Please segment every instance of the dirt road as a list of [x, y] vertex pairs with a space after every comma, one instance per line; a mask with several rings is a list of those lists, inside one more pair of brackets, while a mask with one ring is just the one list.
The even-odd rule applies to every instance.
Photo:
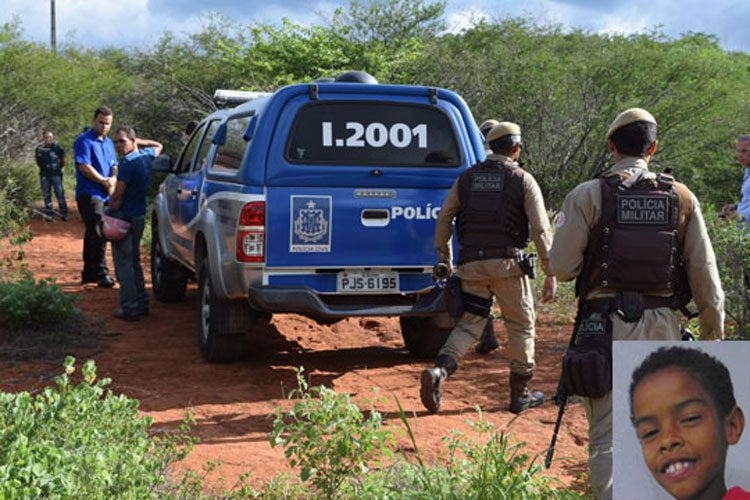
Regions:
[[[112, 378], [112, 390], [140, 400], [143, 413], [152, 416], [159, 426], [175, 427], [184, 417], [186, 408], [192, 408], [197, 422], [193, 432], [202, 439], [184, 465], [199, 471], [208, 458], [224, 462], [220, 472], [230, 484], [242, 473], [250, 471], [254, 482], [265, 481], [281, 470], [289, 470], [281, 449], [271, 449], [266, 436], [272, 427], [267, 415], [280, 405], [291, 405], [281, 394], [296, 386], [294, 367], [304, 366], [312, 385], [324, 384], [338, 391], [351, 393], [358, 401], [372, 396], [369, 389], [377, 386], [388, 401], [377, 406], [388, 424], [400, 427], [395, 398], [399, 400], [411, 420], [421, 452], [428, 461], [438, 461], [447, 454], [440, 440], [454, 428], [469, 432], [465, 418], [476, 419], [475, 405], [482, 408], [486, 418], [498, 425], [506, 425], [514, 415], [508, 412], [508, 366], [502, 322], [495, 321], [502, 347], [486, 357], [471, 353], [462, 362], [459, 370], [449, 381], [443, 397], [443, 408], [438, 415], [429, 415], [418, 400], [419, 373], [428, 363], [410, 358], [403, 347], [397, 318], [348, 319], [327, 327], [298, 315], [277, 315], [254, 335], [250, 357], [233, 364], [210, 364], [202, 360], [197, 348], [194, 306], [195, 286], [190, 287], [185, 303], [163, 304], [152, 300], [150, 315], [130, 324], [112, 317], [117, 305], [117, 288], [108, 290], [80, 284], [83, 225], [73, 203], [69, 222], [32, 220], [33, 241], [27, 246], [28, 261], [37, 278], [53, 276], [66, 292], [78, 294], [78, 308], [102, 319], [106, 333], [102, 351], [94, 355], [99, 376]], [[581, 404], [569, 406], [559, 438], [556, 457], [560, 457], [549, 472], [568, 485], [581, 486], [576, 477], [586, 470], [587, 425]], [[549, 322], [541, 310], [537, 333], [537, 369], [532, 388], [544, 391], [548, 398], [555, 392], [560, 360], [571, 327]], [[510, 433], [527, 445], [528, 454], [543, 453], [549, 443], [558, 409], [549, 402], [523, 414], [512, 423]], [[37, 390], [49, 381], [45, 375], [60, 372], [60, 364], [0, 361], [0, 391]], [[148, 255], [144, 255], [144, 269], [148, 270]], [[411, 445], [403, 440], [403, 448], [411, 451]]]

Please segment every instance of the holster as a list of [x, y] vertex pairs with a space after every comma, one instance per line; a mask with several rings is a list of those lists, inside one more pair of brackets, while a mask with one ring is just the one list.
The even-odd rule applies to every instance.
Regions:
[[563, 358], [563, 378], [566, 397], [574, 394], [591, 398], [599, 398], [612, 390], [612, 322], [608, 315], [595, 314], [584, 318], [576, 325], [576, 337], [575, 344], [570, 346]]
[[462, 291], [461, 280], [458, 276], [454, 275], [448, 278], [444, 292], [446, 299], [446, 307], [450, 317], [459, 318], [466, 312], [476, 315], [485, 317], [489, 317], [491, 311], [492, 299], [482, 297]]
[[537, 253], [530, 253], [520, 252], [516, 257], [519, 267], [522, 271], [525, 274], [531, 279], [536, 279], [536, 269]]
[[629, 291], [619, 291], [615, 298], [615, 304], [616, 312], [624, 322], [630, 323], [639, 321], [642, 317], [645, 309], [644, 295], [639, 292]]
[[485, 298], [464, 292], [462, 294], [464, 311], [478, 316], [489, 317], [491, 310], [492, 298]]
[[443, 293], [445, 294], [446, 308], [450, 317], [458, 318], [462, 316], [464, 312], [464, 303], [462, 293], [461, 280], [455, 274], [448, 278]]

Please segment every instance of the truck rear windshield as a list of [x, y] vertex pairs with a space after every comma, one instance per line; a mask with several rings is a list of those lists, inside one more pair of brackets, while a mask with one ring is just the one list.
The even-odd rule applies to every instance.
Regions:
[[300, 109], [292, 126], [285, 153], [288, 162], [298, 164], [365, 165], [430, 167], [457, 167], [462, 162], [453, 125], [447, 114], [438, 108], [414, 104], [400, 104], [377, 102], [365, 102], [337, 101], [308, 104]]

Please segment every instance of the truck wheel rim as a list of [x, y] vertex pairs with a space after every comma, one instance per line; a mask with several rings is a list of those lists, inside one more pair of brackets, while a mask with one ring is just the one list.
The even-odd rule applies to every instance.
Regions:
[[158, 287], [161, 281], [162, 265], [162, 261], [160, 245], [157, 241], [155, 244], [155, 250], [153, 260], [153, 265], [154, 269], [153, 276], [156, 286]]
[[208, 283], [203, 287], [200, 306], [201, 308], [200, 314], [201, 322], [201, 336], [203, 343], [207, 343], [210, 325], [210, 292], [208, 288]]

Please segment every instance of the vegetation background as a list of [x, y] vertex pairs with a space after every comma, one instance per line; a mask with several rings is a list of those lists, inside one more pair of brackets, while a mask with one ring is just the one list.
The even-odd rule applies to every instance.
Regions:
[[[3, 324], [35, 317], [35, 309], [19, 308], [31, 295], [68, 315], [71, 304], [52, 283], [36, 282], [23, 269], [23, 242], [31, 237], [24, 224], [31, 203], [41, 197], [33, 155], [45, 129], [52, 129], [71, 158], [73, 141], [91, 121], [93, 110], [104, 103], [115, 111], [115, 125], [132, 124], [140, 136], [158, 139], [170, 154], [178, 154], [185, 124], [214, 110], [212, 95], [217, 87], [272, 91], [284, 85], [329, 77], [354, 69], [365, 70], [382, 82], [446, 87], [464, 96], [478, 123], [488, 118], [516, 121], [524, 129], [524, 165], [539, 181], [551, 213], [558, 210], [567, 191], [609, 166], [604, 134], [614, 115], [633, 105], [649, 109], [658, 119], [660, 145], [651, 165], [658, 172], [670, 167], [674, 175], [693, 189], [700, 201], [719, 262], [731, 336], [750, 339], [750, 304], [743, 270], [750, 267], [750, 245], [743, 230], [719, 220], [717, 209], [724, 203], [739, 201], [742, 173], [732, 154], [736, 138], [748, 132], [746, 118], [750, 109], [750, 53], [724, 51], [715, 36], [689, 32], [674, 40], [655, 28], [649, 33], [625, 36], [593, 33], [580, 29], [519, 18], [482, 19], [457, 32], [447, 31], [443, 18], [445, 2], [425, 0], [352, 0], [347, 8], [311, 27], [289, 23], [240, 25], [218, 14], [207, 17], [202, 31], [186, 34], [165, 33], [153, 47], [138, 49], [113, 46], [94, 50], [69, 39], [55, 54], [47, 46], [26, 40], [19, 22], [0, 25], [0, 267], [0, 281], [18, 284], [5, 302]], [[424, 498], [425, 485], [433, 485], [430, 498], [507, 498], [505, 491], [484, 492], [519, 474], [491, 468], [510, 465], [530, 471], [532, 467], [498, 436], [496, 452], [455, 438], [447, 444], [469, 460], [437, 472], [444, 481], [423, 467], [399, 477], [416, 486], [413, 495], [398, 498]], [[183, 477], [180, 492], [153, 488], [163, 482], [163, 468], [182, 456], [172, 441], [164, 449], [146, 438], [140, 424], [128, 431], [127, 444], [135, 449], [149, 449], [158, 460], [123, 478], [154, 478], [147, 486], [136, 480], [132, 488], [147, 488], [159, 498], [199, 498], [200, 483]], [[117, 408], [124, 405], [135, 413], [136, 403], [102, 399], [103, 385], [95, 384], [94, 366], [85, 366], [85, 383], [73, 389], [65, 376], [36, 403], [40, 419], [48, 418], [45, 405], [60, 401], [59, 408], [78, 408], [82, 403]], [[41, 440], [39, 460], [26, 459], [38, 451], [23, 444], [34, 432], [3, 434], [12, 444], [1, 448], [29, 465], [31, 472], [2, 482], [17, 491], [25, 490], [29, 474], [45, 477], [47, 491], [67, 491], [69, 477], [35, 466], [64, 448]], [[0, 401], [19, 422], [36, 422], [24, 413], [33, 405], [29, 394], [4, 395]], [[517, 486], [531, 498], [576, 498], [573, 492], [551, 493], [529, 473], [528, 482]], [[347, 402], [329, 393], [334, 410], [354, 415], [344, 438], [360, 427], [360, 417]], [[297, 435], [285, 415], [277, 414], [277, 445], [281, 435], [306, 436], [307, 423]], [[350, 484], [353, 497], [368, 488], [384, 493], [370, 498], [396, 498], [389, 488], [358, 482]], [[319, 409], [300, 386], [303, 414], [315, 415]], [[302, 492], [287, 491], [276, 494], [255, 494], [252, 498], [307, 498]], [[70, 161], [64, 182], [70, 198], [75, 187]], [[247, 498], [248, 490], [243, 486], [224, 498]], [[571, 289], [563, 287], [564, 309], [572, 305]], [[66, 374], [72, 373], [72, 361], [67, 361]], [[338, 485], [328, 498], [340, 495]], [[114, 486], [102, 483], [102, 492]], [[123, 417], [135, 423], [136, 415]]]
[[[277, 24], [238, 24], [217, 13], [207, 17], [200, 32], [178, 35], [167, 31], [153, 47], [138, 49], [114, 46], [95, 50], [69, 40], [54, 54], [47, 46], [25, 40], [19, 23], [0, 25], [0, 167], [0, 233], [19, 235], [24, 208], [40, 197], [33, 151], [46, 127], [55, 131], [59, 141], [72, 156], [72, 142], [91, 121], [93, 109], [105, 103], [115, 110], [115, 125], [132, 124], [141, 136], [158, 139], [170, 154], [178, 154], [185, 124], [216, 109], [211, 97], [217, 87], [270, 91], [284, 85], [334, 76], [351, 69], [367, 70], [381, 82], [440, 86], [459, 92], [470, 106], [478, 123], [488, 118], [516, 121], [524, 129], [524, 167], [536, 176], [552, 214], [558, 210], [568, 190], [608, 166], [610, 160], [603, 137], [609, 124], [619, 111], [634, 106], [648, 108], [658, 119], [660, 145], [650, 167], [658, 172], [670, 167], [675, 177], [692, 188], [704, 208], [722, 269], [722, 279], [728, 295], [727, 313], [737, 324], [735, 334], [743, 334], [750, 321], [750, 300], [737, 270], [747, 268], [750, 255], [743, 231], [718, 225], [716, 208], [739, 199], [742, 173], [732, 153], [736, 137], [748, 132], [746, 118], [750, 109], [750, 53], [725, 51], [713, 35], [689, 32], [676, 39], [663, 35], [656, 26], [650, 33], [630, 35], [599, 34], [572, 27], [513, 17], [475, 21], [459, 32], [449, 32], [444, 21], [445, 2], [425, 0], [352, 0], [348, 7], [312, 26], [297, 25], [285, 19]], [[70, 197], [75, 182], [70, 165], [64, 180]]]

